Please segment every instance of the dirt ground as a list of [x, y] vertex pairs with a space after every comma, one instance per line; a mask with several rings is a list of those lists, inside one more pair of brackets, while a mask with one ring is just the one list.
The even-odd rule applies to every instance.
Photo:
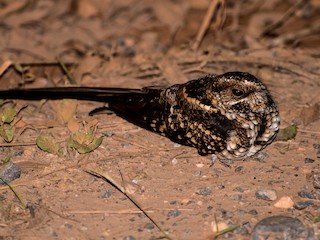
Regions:
[[[198, 155], [196, 149], [178, 145], [165, 138], [135, 126], [112, 114], [88, 115], [90, 111], [104, 104], [86, 101], [8, 101], [1, 107], [1, 111], [14, 104], [16, 110], [26, 106], [16, 117], [14, 139], [9, 142], [1, 140], [1, 160], [11, 155], [11, 161], [21, 168], [21, 177], [9, 183], [19, 197], [7, 186], [0, 187], [0, 239], [156, 239], [165, 235], [121, 192], [104, 179], [88, 174], [88, 170], [103, 173], [125, 188], [127, 192], [172, 239], [249, 239], [255, 225], [264, 218], [281, 215], [299, 219], [309, 231], [319, 239], [320, 187], [320, 105], [320, 0], [241, 0], [235, 1], [213, 0], [121, 0], [117, 1], [105, 0], [0, 0], [0, 88], [64, 86], [72, 83], [70, 79], [83, 86], [124, 87], [167, 86], [203, 76], [209, 73], [218, 74], [229, 71], [247, 71], [257, 76], [268, 86], [280, 109], [281, 129], [293, 125], [298, 127], [296, 138], [286, 141], [276, 141], [266, 148], [259, 158], [223, 163]], [[72, 133], [79, 130], [84, 130], [95, 128], [95, 136], [104, 138], [102, 144], [91, 153], [81, 154], [67, 147], [67, 140]], [[40, 150], [35, 139], [45, 133], [53, 137], [62, 149], [59, 155]], [[257, 196], [258, 191], [266, 191], [272, 199]], [[217, 232], [233, 226], [238, 226], [217, 237]]]

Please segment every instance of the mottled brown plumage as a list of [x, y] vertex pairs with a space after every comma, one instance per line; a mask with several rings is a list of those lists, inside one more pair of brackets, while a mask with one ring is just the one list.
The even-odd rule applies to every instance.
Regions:
[[144, 128], [161, 134], [178, 143], [197, 148], [200, 155], [215, 154], [218, 158], [237, 159], [244, 159], [252, 156], [272, 142], [279, 129], [280, 120], [277, 107], [265, 85], [251, 74], [240, 72], [231, 72], [216, 76], [210, 75], [200, 79], [190, 81], [184, 84], [179, 84], [163, 89], [148, 88], [138, 89], [75, 87], [17, 90], [0, 91], [1, 98], [38, 100], [43, 98], [50, 99], [73, 98], [77, 99], [107, 102], [108, 108], [121, 117]]

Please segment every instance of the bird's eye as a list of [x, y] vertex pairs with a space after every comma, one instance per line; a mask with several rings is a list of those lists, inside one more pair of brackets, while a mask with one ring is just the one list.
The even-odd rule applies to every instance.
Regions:
[[244, 95], [244, 91], [240, 89], [232, 89], [232, 92], [235, 96], [240, 97], [243, 95]]

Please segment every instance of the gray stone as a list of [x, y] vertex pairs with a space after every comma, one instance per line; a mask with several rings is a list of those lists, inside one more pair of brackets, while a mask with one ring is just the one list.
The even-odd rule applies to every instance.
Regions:
[[257, 199], [260, 199], [269, 201], [273, 201], [277, 199], [277, 196], [276, 191], [272, 190], [260, 190], [256, 192], [255, 195]]

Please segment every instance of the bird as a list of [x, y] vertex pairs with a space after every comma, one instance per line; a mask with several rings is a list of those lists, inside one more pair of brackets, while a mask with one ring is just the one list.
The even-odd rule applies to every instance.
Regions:
[[242, 160], [252, 157], [272, 142], [278, 133], [280, 124], [280, 118], [277, 105], [266, 86], [252, 74], [245, 72], [227, 72], [220, 75], [211, 74], [182, 84], [175, 84], [166, 88], [146, 87], [140, 89], [122, 88], [78, 87], [62, 87], [0, 90], [0, 99], [19, 99], [30, 100], [53, 99], [73, 99], [106, 102], [106, 107], [120, 117], [140, 127], [164, 136], [177, 143], [196, 148], [200, 155], [214, 155], [219, 159]]

